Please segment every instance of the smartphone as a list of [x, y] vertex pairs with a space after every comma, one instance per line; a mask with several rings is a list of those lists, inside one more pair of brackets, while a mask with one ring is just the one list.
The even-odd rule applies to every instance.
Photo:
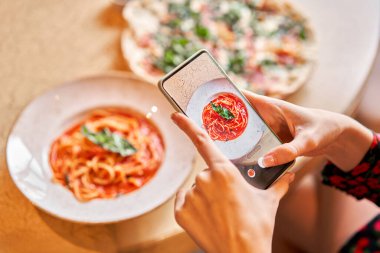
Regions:
[[231, 80], [220, 66], [207, 50], [200, 50], [165, 76], [159, 82], [159, 88], [175, 109], [185, 114], [200, 127], [207, 132], [216, 145], [237, 167], [246, 181], [255, 187], [265, 190], [290, 168], [293, 162], [269, 168], [263, 168], [258, 165], [258, 159], [274, 147], [283, 144], [280, 140], [265, 122], [259, 114]]

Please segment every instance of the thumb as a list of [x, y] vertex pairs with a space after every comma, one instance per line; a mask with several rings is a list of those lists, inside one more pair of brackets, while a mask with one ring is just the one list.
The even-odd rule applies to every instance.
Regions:
[[288, 172], [281, 177], [271, 186], [269, 190], [275, 192], [275, 193], [280, 200], [287, 192], [289, 188], [290, 183], [293, 182], [295, 175], [294, 173]]
[[295, 136], [295, 137], [291, 142], [285, 143], [274, 148], [265, 155], [257, 160], [259, 164], [262, 168], [275, 166], [283, 164], [290, 162], [294, 160], [298, 157], [313, 150], [315, 146], [312, 142], [310, 137], [303, 137], [305, 136], [300, 134]]

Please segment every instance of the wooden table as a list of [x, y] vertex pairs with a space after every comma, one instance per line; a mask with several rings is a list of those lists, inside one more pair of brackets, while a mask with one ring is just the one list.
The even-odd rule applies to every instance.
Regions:
[[[66, 81], [85, 75], [111, 70], [128, 70], [120, 51], [120, 36], [125, 24], [120, 15], [121, 9], [114, 6], [105, 0], [58, 1], [38, 0], [30, 1], [22, 0], [0, 1], [0, 84], [1, 88], [0, 97], [0, 252], [115, 252], [119, 250], [131, 252], [190, 252], [195, 246], [174, 222], [172, 214], [172, 200], [150, 213], [136, 219], [115, 224], [103, 225], [89, 225], [77, 224], [61, 220], [51, 216], [36, 208], [19, 192], [10, 178], [5, 159], [5, 151], [6, 139], [19, 113], [34, 97], [52, 87]], [[338, 82], [330, 87], [325, 83], [317, 84], [315, 79], [289, 100], [300, 104], [324, 108], [340, 112], [347, 112], [353, 108], [369, 70], [377, 45], [373, 38], [377, 36], [379, 13], [370, 10], [380, 7], [376, 0], [368, 0], [370, 16], [367, 20], [356, 21], [365, 23], [365, 36], [342, 46], [339, 50], [349, 50], [350, 46], [363, 48], [363, 43], [367, 43], [360, 55], [354, 52], [362, 66], [358, 68], [348, 60], [345, 64], [350, 73], [342, 77], [342, 69], [335, 68], [339, 77], [332, 75]], [[323, 8], [323, 1], [314, 1], [311, 5], [317, 12]], [[142, 251], [142, 246], [158, 240], [164, 241]], [[198, 157], [194, 172], [202, 168], [202, 160]], [[318, 64], [334, 67], [332, 62], [319, 60]], [[332, 10], [326, 10], [324, 15], [335, 15]], [[323, 20], [316, 22], [316, 26], [325, 26]], [[319, 75], [320, 67], [316, 66], [315, 72]], [[330, 43], [323, 38], [319, 43]], [[356, 75], [350, 75], [351, 71], [356, 71]], [[353, 0], [346, 0], [349, 6]], [[333, 53], [327, 51], [319, 53], [326, 54]]]

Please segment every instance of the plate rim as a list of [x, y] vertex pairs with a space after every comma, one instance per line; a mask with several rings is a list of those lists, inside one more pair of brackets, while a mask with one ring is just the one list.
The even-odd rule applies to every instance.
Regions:
[[[132, 215], [115, 218], [105, 219], [101, 221], [71, 219], [50, 211], [40, 206], [35, 200], [28, 197], [18, 184], [14, 174], [9, 166], [10, 138], [13, 134], [15, 127], [27, 108], [41, 96], [61, 87], [70, 85], [71, 84], [93, 79], [110, 78], [131, 79], [135, 81], [144, 83], [151, 87], [157, 86], [144, 80], [132, 72], [126, 72], [113, 70], [93, 74], [89, 74], [66, 80], [56, 85], [51, 86], [37, 94], [22, 108], [12, 123], [8, 134], [5, 140], [5, 148], [4, 150], [6, 167], [13, 183], [21, 194], [36, 208], [52, 216], [60, 219], [78, 224], [111, 224], [136, 218], [146, 215], [154, 211], [170, 201], [170, 199], [176, 194], [174, 193], [169, 195], [158, 205], [152, 208], [149, 208], [136, 215]], [[180, 189], [185, 183], [190, 176], [196, 159], [196, 153], [194, 147], [194, 153], [190, 163], [191, 168], [180, 184]]]

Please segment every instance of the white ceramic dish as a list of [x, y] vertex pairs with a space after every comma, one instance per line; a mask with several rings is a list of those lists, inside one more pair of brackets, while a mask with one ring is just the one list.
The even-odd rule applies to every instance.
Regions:
[[[193, 146], [171, 121], [169, 117], [173, 110], [171, 106], [160, 93], [157, 88], [138, 79], [132, 75], [115, 73], [76, 80], [57, 87], [40, 95], [27, 106], [21, 114], [14, 126], [7, 143], [7, 161], [10, 174], [15, 183], [22, 193], [34, 204], [44, 210], [58, 217], [77, 222], [94, 223], [114, 222], [138, 216], [143, 214], [157, 207], [173, 196], [191, 172], [192, 164], [195, 153]], [[165, 144], [165, 157], [162, 165], [154, 177], [140, 189], [114, 199], [103, 200], [97, 199], [83, 203], [78, 201], [71, 192], [60, 185], [52, 182], [52, 174], [48, 160], [48, 155], [51, 142], [69, 126], [78, 121], [90, 109], [108, 106], [116, 106], [133, 108], [150, 117], [161, 131]]]
[[[247, 103], [246, 107], [248, 111], [248, 122], [245, 130], [240, 136], [233, 140], [229, 140], [228, 142], [222, 141], [214, 141], [214, 142], [230, 160], [235, 160], [244, 156], [254, 149], [266, 129], [266, 127], [257, 115]], [[226, 78], [218, 78], [203, 84], [196, 89], [188, 103], [186, 110], [186, 114], [198, 124], [201, 128], [203, 124], [202, 119], [202, 113], [204, 108], [218, 93], [225, 92], [231, 93], [244, 100], [240, 94], [229, 82]]]

